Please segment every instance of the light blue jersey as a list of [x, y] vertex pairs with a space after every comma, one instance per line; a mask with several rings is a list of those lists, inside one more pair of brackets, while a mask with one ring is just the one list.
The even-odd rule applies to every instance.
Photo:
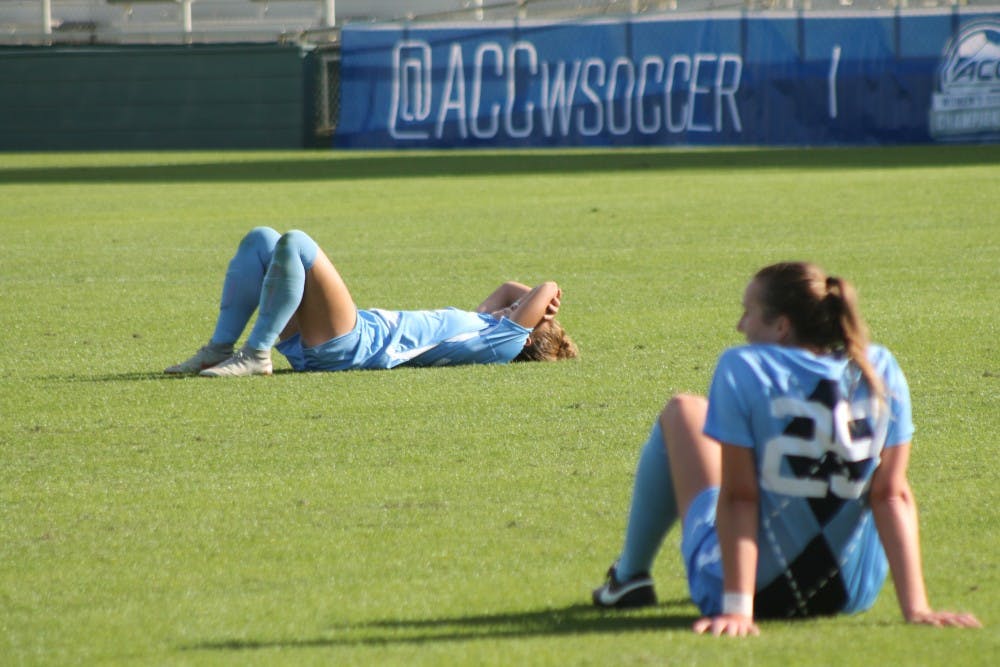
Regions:
[[356, 369], [387, 369], [405, 365], [418, 366], [502, 363], [510, 362], [520, 353], [531, 331], [505, 318], [498, 320], [489, 314], [448, 308], [436, 310], [415, 311], [359, 310], [357, 323], [351, 332], [314, 347], [304, 347], [297, 335], [279, 344], [276, 348], [285, 355], [294, 369], [328, 371]]
[[883, 448], [911, 442], [913, 428], [908, 383], [891, 353], [881, 346], [870, 346], [868, 356], [887, 389], [884, 403], [873, 398], [858, 369], [839, 356], [815, 355], [799, 348], [770, 345], [748, 345], [727, 350], [719, 359], [709, 392], [705, 434], [721, 442], [754, 450], [760, 488], [759, 553], [755, 615], [781, 617], [860, 611], [871, 606], [883, 584], [888, 567], [868, 502], [871, 480]]

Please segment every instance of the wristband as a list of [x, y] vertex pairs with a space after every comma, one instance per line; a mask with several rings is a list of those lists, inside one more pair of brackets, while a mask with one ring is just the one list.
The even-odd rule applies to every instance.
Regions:
[[749, 594], [725, 592], [723, 596], [722, 613], [725, 615], [739, 615], [751, 618], [753, 617], [753, 595]]

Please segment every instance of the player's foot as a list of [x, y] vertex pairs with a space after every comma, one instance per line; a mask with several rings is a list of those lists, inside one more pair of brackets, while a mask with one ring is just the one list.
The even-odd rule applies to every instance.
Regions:
[[201, 348], [190, 358], [178, 364], [169, 367], [164, 370], [164, 373], [171, 374], [195, 374], [205, 369], [210, 368], [229, 358], [232, 354], [232, 346], [217, 346], [210, 343]]
[[617, 580], [616, 563], [609, 568], [606, 583], [592, 591], [592, 599], [595, 606], [605, 608], [634, 608], [655, 605], [657, 601], [652, 579], [648, 573], [641, 573], [637, 574], [624, 583]]
[[201, 371], [199, 375], [209, 377], [226, 377], [260, 375], [272, 375], [272, 363], [270, 350], [256, 350], [244, 347], [224, 361], [210, 368]]

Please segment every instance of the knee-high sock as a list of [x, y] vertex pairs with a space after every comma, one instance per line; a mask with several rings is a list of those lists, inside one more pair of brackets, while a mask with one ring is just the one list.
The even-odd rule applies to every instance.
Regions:
[[265, 273], [280, 235], [276, 230], [266, 227], [257, 227], [250, 231], [242, 240], [234, 256], [229, 263], [223, 286], [218, 319], [210, 343], [219, 346], [232, 346], [242, 333], [258, 305]]
[[304, 232], [294, 230], [281, 236], [275, 247], [271, 262], [263, 281], [257, 319], [246, 343], [247, 347], [257, 350], [270, 350], [286, 325], [300, 305], [304, 291], [306, 274], [312, 266], [318, 252], [317, 244]]
[[649, 572], [665, 536], [677, 518], [677, 508], [669, 461], [660, 423], [658, 418], [642, 450], [637, 467], [630, 511], [623, 549], [617, 565], [618, 580], [624, 581], [639, 573]]

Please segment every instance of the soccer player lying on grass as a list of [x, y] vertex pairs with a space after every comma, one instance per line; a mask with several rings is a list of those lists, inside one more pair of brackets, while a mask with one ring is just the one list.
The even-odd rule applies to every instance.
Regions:
[[980, 626], [973, 615], [931, 610], [925, 589], [919, 547], [916, 505], [906, 474], [913, 428], [908, 384], [893, 355], [886, 348], [869, 344], [852, 285], [808, 263], [783, 263], [760, 269], [744, 291], [742, 316], [737, 327], [749, 344], [724, 351], [718, 362], [707, 398], [685, 395], [672, 397], [660, 415], [639, 457], [623, 551], [591, 598], [598, 607], [634, 607], [657, 603], [649, 570], [665, 535], [678, 516], [682, 518], [682, 553], [691, 597], [703, 616], [693, 626], [694, 632], [739, 636], [759, 633], [754, 618], [785, 618], [858, 612], [872, 606], [890, 568], [903, 615], [908, 622], [942, 626]]
[[[555, 318], [560, 306], [561, 290], [555, 282], [545, 282], [532, 289], [515, 281], [502, 284], [473, 313], [453, 308], [419, 311], [358, 310], [339, 272], [313, 240], [300, 230], [283, 234], [263, 226], [250, 231], [241, 242], [227, 269], [216, 327], [210, 341], [186, 361], [165, 369], [165, 373], [216, 376], [268, 375], [272, 374], [271, 347], [276, 345], [296, 371], [327, 371], [442, 365], [505, 363], [515, 360], [555, 360], [576, 357], [577, 349]], [[234, 346], [256, 309], [260, 312], [244, 346], [234, 352]]]

